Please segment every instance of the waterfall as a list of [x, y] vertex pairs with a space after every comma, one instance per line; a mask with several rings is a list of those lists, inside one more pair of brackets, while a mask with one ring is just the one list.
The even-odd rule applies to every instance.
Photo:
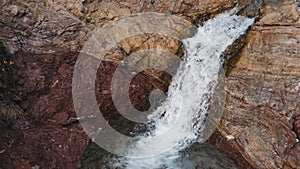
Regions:
[[137, 158], [121, 157], [114, 161], [114, 166], [117, 167], [132, 169], [145, 169], [168, 168], [172, 169], [181, 168], [190, 168], [179, 162], [181, 156], [180, 152], [184, 150], [199, 139], [201, 139], [201, 135], [197, 134], [204, 128], [204, 123], [207, 116], [209, 104], [209, 97], [213, 94], [218, 82], [219, 73], [223, 63], [221, 58], [222, 52], [238, 38], [254, 23], [254, 19], [250, 19], [245, 17], [236, 15], [237, 9], [233, 9], [218, 15], [214, 18], [205, 22], [202, 26], [199, 26], [198, 31], [193, 37], [183, 40], [184, 46], [186, 51], [184, 60], [178, 68], [176, 76], [174, 76], [168, 91], [167, 97], [160, 107], [147, 117], [153, 123], [149, 123], [148, 127], [151, 131], [135, 136], [139, 140], [127, 150], [127, 154]]

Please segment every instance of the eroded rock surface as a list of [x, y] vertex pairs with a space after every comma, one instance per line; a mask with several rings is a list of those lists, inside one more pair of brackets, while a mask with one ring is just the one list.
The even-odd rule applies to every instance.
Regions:
[[[16, 76], [13, 80], [17, 90], [11, 95], [14, 100], [10, 99], [17, 108], [21, 110], [21, 123], [16, 122], [7, 126], [1, 123], [0, 142], [0, 168], [30, 168], [34, 167], [47, 168], [79, 168], [81, 158], [90, 140], [79, 125], [72, 101], [71, 85], [74, 66], [79, 52], [89, 37], [89, 31], [101, 27], [109, 22], [135, 13], [146, 12], [163, 12], [180, 16], [192, 22], [207, 18], [234, 6], [234, 0], [226, 0], [202, 1], [198, 0], [186, 1], [156, 1], [153, 6], [149, 1], [140, 0], [136, 1], [126, 0], [91, 1], [57, 0], [52, 1], [40, 0], [27, 1], [19, 0], [11, 1], [5, 0], [0, 2], [1, 13], [0, 20], [0, 39], [12, 54], [14, 65], [13, 71]], [[102, 68], [97, 78], [96, 89], [100, 109], [113, 127], [122, 131], [132, 124], [125, 120], [113, 120], [119, 117], [111, 99], [110, 86], [112, 75], [121, 60], [132, 53], [142, 49], [154, 48], [166, 50], [175, 55], [182, 57], [181, 42], [174, 38], [145, 34], [141, 36], [131, 37], [119, 42], [117, 47], [109, 51], [106, 56], [111, 61], [105, 61], [101, 63]], [[166, 91], [171, 77], [159, 71], [148, 71], [137, 74], [130, 87], [130, 94], [133, 105], [140, 110], [147, 110], [149, 106], [149, 92], [156, 88]], [[16, 116], [5, 116], [0, 119], [10, 119]]]
[[[281, 1], [265, 1], [265, 5], [261, 10], [261, 16], [259, 20], [251, 30], [247, 36], [247, 44], [239, 55], [240, 58], [227, 77], [226, 90], [228, 95], [226, 103], [226, 108], [220, 125], [219, 130], [226, 143], [222, 144], [216, 144], [229, 154], [234, 151], [245, 159], [251, 166], [244, 165], [244, 168], [259, 168], [263, 169], [280, 168], [299, 168], [300, 164], [300, 144], [296, 142], [297, 137], [296, 133], [299, 131], [298, 120], [299, 115], [300, 97], [300, 65], [300, 30], [299, 13], [296, 9], [295, 1], [289, 0]], [[241, 159], [233, 154], [230, 154], [239, 161], [245, 164]], [[226, 150], [226, 144], [233, 146]]]
[[[15, 63], [17, 92], [12, 98], [14, 103], [7, 105], [0, 111], [17, 109], [16, 114], [0, 115], [0, 168], [31, 168], [37, 166], [44, 168], [79, 168], [82, 155], [90, 141], [78, 123], [72, 101], [71, 85], [74, 66], [79, 51], [89, 37], [88, 32], [104, 25], [111, 21], [136, 13], [145, 12], [164, 12], [181, 16], [192, 22], [200, 22], [218, 13], [234, 6], [235, 0], [214, 0], [156, 1], [153, 6], [149, 1], [114, 0], [98, 1], [85, 0], [79, 1], [69, 0], [39, 1], [5, 0], [0, 2], [1, 9], [0, 24], [0, 37], [13, 55], [12, 59]], [[296, 10], [295, 2], [291, 0], [273, 1], [267, 0], [260, 11], [262, 15], [245, 40], [246, 45], [241, 52], [240, 58], [228, 74], [226, 89], [228, 95], [226, 109], [221, 123], [211, 142], [237, 161], [242, 168], [295, 168], [299, 167], [300, 147], [296, 142], [297, 134], [299, 140], [300, 73], [299, 14]], [[119, 46], [108, 53], [106, 57], [111, 59], [102, 63], [102, 69], [97, 78], [102, 83], [97, 83], [98, 101], [101, 110], [108, 119], [113, 127], [121, 130], [133, 124], [123, 119], [114, 121], [118, 113], [111, 100], [110, 86], [111, 76], [116, 68], [119, 61], [137, 50], [151, 48], [165, 49], [178, 56], [182, 56], [181, 44], [178, 40], [162, 36], [144, 35], [129, 38], [119, 42]], [[138, 74], [131, 85], [130, 92], [131, 100], [137, 109], [142, 110], [149, 108], [148, 94], [156, 87], [166, 91], [170, 80], [170, 76], [158, 71], [154, 72], [149, 71]], [[241, 14], [254, 17], [257, 13], [257, 6], [249, 4], [252, 0], [241, 0], [241, 5], [246, 8]], [[5, 119], [13, 121], [13, 124], [2, 123]]]
[[175, 14], [186, 18], [194, 22], [198, 19], [216, 13], [223, 11], [234, 6], [235, 1], [231, 0], [225, 0], [201, 1], [197, 0], [187, 1], [158, 1], [153, 5], [148, 1], [140, 0], [136, 1], [126, 0], [127, 1], [119, 0], [118, 1], [112, 0], [102, 1], [96, 0], [92, 1], [84, 0], [79, 1], [69, 0], [41, 1], [36, 0], [29, 2], [24, 2], [21, 0], [11, 1], [5, 0], [0, 3], [2, 16], [0, 16], [1, 26], [1, 33], [6, 44], [12, 53], [21, 50], [31, 53], [39, 54], [43, 53], [54, 53], [60, 51], [74, 51], [78, 50], [84, 41], [89, 30], [101, 27], [110, 21], [125, 17], [135, 13], [148, 12], [155, 12]]

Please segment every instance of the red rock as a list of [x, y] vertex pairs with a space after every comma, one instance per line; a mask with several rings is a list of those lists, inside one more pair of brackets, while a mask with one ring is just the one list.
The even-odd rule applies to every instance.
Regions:
[[[0, 166], [6, 169], [26, 167], [37, 165], [43, 168], [79, 168], [81, 157], [89, 143], [89, 139], [77, 122], [63, 128], [61, 124], [69, 118], [77, 118], [72, 101], [72, 71], [79, 51], [86, 40], [89, 28], [100, 26], [112, 20], [136, 13], [154, 11], [153, 7], [148, 1], [140, 0], [136, 2], [125, 0], [110, 0], [102, 4], [97, 1], [84, 1], [64, 0], [48, 1], [44, 0], [29, 2], [22, 0], [1, 2], [1, 12], [0, 19], [3, 24], [0, 30], [1, 36], [12, 52], [23, 51], [16, 53], [17, 76], [20, 80], [18, 92], [23, 102], [22, 107], [26, 112], [30, 128], [26, 130], [0, 130], [0, 152], [4, 144], [9, 145], [10, 139], [14, 141], [10, 150], [0, 157]], [[200, 18], [207, 18], [234, 6], [235, 0], [193, 1], [163, 1], [154, 4], [156, 12], [167, 12], [183, 16], [195, 22]], [[102, 73], [98, 74], [96, 86], [97, 99], [99, 106], [105, 117], [111, 121], [120, 129], [124, 128], [122, 124], [131, 123], [121, 118], [112, 101], [110, 92], [112, 75], [118, 64], [110, 62], [103, 62]], [[131, 83], [130, 89], [120, 88], [120, 92], [128, 89], [132, 104], [139, 110], [147, 110], [150, 105], [148, 99], [149, 92], [156, 88], [166, 91], [170, 78], [160, 79], [161, 72], [152, 73], [139, 73]], [[249, 162], [260, 161], [245, 155], [246, 140], [245, 145], [241, 145], [237, 148], [231, 145], [224, 147], [229, 150], [234, 149], [235, 158], [242, 161], [245, 157]], [[246, 124], [256, 116], [250, 116], [248, 121], [243, 121], [243, 116], [239, 117], [243, 111], [237, 111], [234, 115], [233, 125]], [[179, 51], [179, 44], [172, 41], [172, 43], [162, 44], [175, 53]], [[147, 43], [138, 45], [133, 44], [135, 50], [141, 46], [152, 47], [158, 45], [150, 43], [151, 37]], [[124, 52], [118, 51], [113, 54], [116, 61], [125, 57]], [[276, 119], [269, 111], [264, 120]], [[280, 130], [286, 131], [288, 125], [279, 123]], [[88, 72], [82, 72], [82, 79], [85, 79]], [[264, 36], [258, 36], [254, 44], [258, 46], [259, 38]], [[88, 62], [94, 60], [87, 58], [85, 66], [89, 66]], [[248, 104], [240, 106], [244, 108], [249, 108]], [[121, 111], [128, 111], [125, 105]], [[272, 126], [266, 129], [277, 130]], [[282, 104], [272, 106], [281, 108]], [[163, 43], [168, 42], [168, 39], [163, 39]], [[293, 137], [285, 133], [286, 137], [291, 138]], [[265, 105], [274, 105], [269, 102]], [[250, 111], [256, 110], [255, 106]], [[134, 43], [134, 39], [128, 40]], [[240, 91], [232, 91], [237, 94]], [[245, 134], [242, 138], [248, 138]], [[121, 77], [118, 82], [122, 82]], [[87, 114], [92, 113], [87, 110]], [[225, 116], [230, 120], [230, 116]], [[266, 30], [258, 30], [262, 32]]]
[[58, 123], [59, 123], [63, 124], [66, 123], [69, 117], [69, 114], [66, 112], [60, 112], [56, 114], [51, 118]]
[[70, 76], [73, 71], [73, 69], [70, 65], [66, 64], [63, 64], [58, 70], [59, 73], [64, 77]]
[[17, 157], [16, 159], [18, 159], [14, 161], [13, 164], [14, 167], [20, 169], [32, 169], [32, 167], [27, 160], [21, 157]]
[[[72, 169], [75, 168], [79, 168], [80, 164], [80, 158], [85, 148], [89, 142], [84, 132], [82, 131], [76, 130], [58, 129], [57, 127], [49, 125], [44, 125], [43, 127], [33, 128], [24, 131], [24, 135], [15, 146], [16, 151], [12, 152], [12, 157], [23, 157], [20, 162], [20, 158], [14, 159], [15, 168], [19, 168], [24, 165], [29, 163], [31, 167], [32, 166], [36, 165], [42, 168], [49, 168], [50, 165], [52, 169], [53, 168], [68, 168]], [[10, 138], [14, 139], [13, 134]]]

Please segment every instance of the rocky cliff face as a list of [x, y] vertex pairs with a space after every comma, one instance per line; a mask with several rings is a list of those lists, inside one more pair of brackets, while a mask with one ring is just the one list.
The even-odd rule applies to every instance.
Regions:
[[[109, 22], [135, 13], [146, 12], [165, 12], [184, 17], [193, 23], [199, 19], [204, 18], [234, 6], [234, 0], [218, 1], [158, 1], [152, 5], [149, 1], [141, 0], [137, 1], [123, 0], [96, 1], [85, 0], [81, 1], [67, 0], [60, 0], [50, 1], [44, 0], [24, 1], [20, 0], [12, 1], [5, 0], [0, 2], [1, 9], [0, 24], [0, 34], [1, 40], [11, 54], [11, 59], [14, 63], [7, 71], [1, 72], [1, 76], [9, 77], [10, 83], [16, 85], [16, 90], [12, 90], [10, 85], [0, 88], [8, 92], [1, 101], [0, 120], [1, 129], [0, 136], [0, 168], [32, 168], [32, 166], [38, 166], [42, 168], [79, 168], [83, 154], [90, 140], [79, 125], [72, 102], [71, 88], [74, 65], [80, 50], [88, 38], [88, 32], [104, 25]], [[160, 48], [182, 57], [181, 44], [178, 40], [167, 37], [148, 35], [144, 35], [125, 39], [119, 43], [119, 47], [111, 50], [106, 57], [111, 59], [102, 63], [102, 74], [98, 74], [97, 93], [100, 108], [106, 118], [119, 130], [133, 124], [125, 120], [113, 120], [119, 117], [111, 99], [110, 86], [112, 75], [121, 59], [141, 48]], [[148, 71], [138, 74], [133, 81], [130, 90], [131, 100], [137, 109], [146, 111], [149, 107], [148, 95], [153, 89], [158, 88], [166, 91], [171, 77], [161, 72]]]
[[[156, 1], [152, 6], [150, 1], [139, 0], [135, 1], [127, 0], [85, 0], [79, 1], [69, 0], [39, 1], [35, 0], [30, 2], [19, 0], [11, 1], [5, 0], [0, 2], [1, 9], [0, 24], [0, 38], [12, 54], [13, 70], [6, 74], [14, 74], [14, 78], [10, 78], [17, 87], [2, 100], [0, 114], [0, 168], [31, 168], [36, 165], [42, 168], [79, 168], [81, 158], [90, 141], [78, 123], [72, 101], [71, 85], [74, 66], [79, 51], [89, 37], [88, 32], [104, 25], [110, 21], [141, 12], [165, 12], [183, 17], [193, 23], [199, 22], [236, 5], [234, 0], [223, 0], [203, 1], [196, 0], [174, 1]], [[299, 167], [300, 147], [296, 140], [300, 133], [299, 120], [300, 113], [299, 49], [299, 16], [294, 1], [288, 0], [281, 1], [265, 1], [259, 20], [246, 37], [245, 46], [238, 55], [237, 62], [230, 65], [230, 71], [227, 78], [226, 89], [228, 95], [226, 109], [218, 130], [210, 141], [229, 155], [242, 166], [250, 168], [295, 168]], [[161, 48], [181, 57], [180, 41], [165, 36], [144, 35], [126, 39], [119, 43], [119, 47], [111, 50], [106, 56], [115, 62], [102, 62], [103, 73], [98, 75], [97, 91], [100, 108], [106, 118], [110, 119], [111, 125], [121, 130], [126, 126], [134, 125], [123, 119], [116, 121], [118, 114], [111, 100], [110, 85], [112, 74], [121, 59], [141, 48]], [[138, 110], [147, 110], [149, 106], [148, 95], [153, 89], [158, 88], [166, 91], [171, 77], [161, 72], [148, 71], [138, 74], [133, 81], [130, 90], [131, 100]], [[241, 0], [240, 4], [247, 9], [241, 13], [250, 16], [256, 15], [257, 7], [252, 5], [251, 0]], [[15, 122], [7, 126], [7, 121]], [[11, 110], [18, 113], [11, 114]]]
[[236, 64], [232, 65], [232, 70], [227, 77], [226, 90], [228, 94], [226, 108], [219, 129], [222, 136], [226, 138], [224, 142], [230, 143], [232, 149], [227, 149], [221, 144], [216, 143], [230, 154], [234, 156], [233, 149], [237, 150], [236, 159], [240, 155], [255, 168], [298, 168], [300, 165], [300, 145], [297, 139], [299, 139], [299, 118], [300, 92], [299, 87], [300, 83], [299, 78], [300, 69], [299, 65], [300, 61], [300, 36], [299, 13], [296, 8], [295, 1], [283, 0], [285, 1], [265, 1], [265, 5], [261, 10], [261, 15], [258, 21], [250, 31], [246, 38], [247, 43], [239, 55], [239, 59]]
[[135, 13], [146, 12], [164, 12], [185, 17], [190, 20], [195, 21], [202, 18], [208, 17], [213, 14], [217, 13], [234, 6], [235, 1], [231, 0], [196, 1], [197, 0], [185, 1], [158, 1], [152, 5], [149, 1], [138, 0], [136, 1], [124, 0], [108, 0], [104, 1], [98, 0], [83, 0], [79, 1], [69, 0], [39, 1], [23, 2], [22, 0], [12, 1], [3, 0], [0, 5], [1, 7], [1, 24], [2, 26], [1, 33], [4, 37], [6, 45], [9, 47], [11, 52], [22, 50], [27, 53], [41, 54], [54, 53], [61, 51], [75, 51], [80, 49], [80, 45], [84, 42], [88, 31], [92, 30], [96, 27], [100, 27], [110, 21], [125, 17]]

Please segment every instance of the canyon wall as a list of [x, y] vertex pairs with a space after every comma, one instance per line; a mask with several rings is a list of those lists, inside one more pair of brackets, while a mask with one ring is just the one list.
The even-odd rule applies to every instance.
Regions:
[[[73, 105], [71, 88], [74, 65], [80, 50], [89, 37], [89, 32], [110, 22], [129, 15], [142, 12], [165, 12], [182, 17], [192, 23], [200, 23], [212, 17], [218, 13], [235, 6], [235, 0], [212, 0], [157, 1], [152, 5], [150, 1], [138, 0], [134, 1], [128, 0], [84, 0], [80, 1], [68, 0], [56, 0], [52, 1], [38, 0], [27, 2], [19, 0], [11, 1], [5, 0], [0, 2], [1, 9], [0, 24], [0, 38], [6, 48], [5, 57], [12, 61], [0, 75], [10, 82], [0, 86], [5, 93], [0, 104], [0, 168], [31, 168], [36, 165], [45, 168], [79, 168], [83, 154], [91, 141], [79, 125]], [[300, 80], [300, 53], [299, 49], [300, 33], [299, 12], [297, 12], [295, 2], [291, 0], [273, 1], [265, 0], [256, 23], [245, 38], [239, 52], [234, 55], [233, 61], [227, 63], [228, 69], [226, 87], [227, 98], [225, 111], [218, 129], [209, 142], [225, 152], [243, 168], [298, 168], [300, 159], [300, 147], [296, 140], [300, 133]], [[182, 58], [181, 42], [173, 38], [155, 35], [142, 35], [129, 38], [119, 43], [117, 47], [112, 50], [105, 56], [116, 62], [102, 62], [102, 73], [98, 74], [96, 87], [100, 109], [115, 128], [122, 130], [134, 125], [126, 120], [114, 120], [118, 113], [112, 102], [111, 95], [109, 91], [113, 73], [122, 58], [139, 49], [158, 48], [163, 48]], [[148, 96], [153, 89], [158, 88], [167, 91], [171, 77], [162, 72], [149, 71], [139, 73], [131, 84], [130, 93], [132, 103], [138, 110], [147, 110], [149, 106]], [[255, 16], [257, 11], [256, 1], [246, 0], [240, 0], [240, 6], [244, 8], [240, 13], [249, 16]]]

